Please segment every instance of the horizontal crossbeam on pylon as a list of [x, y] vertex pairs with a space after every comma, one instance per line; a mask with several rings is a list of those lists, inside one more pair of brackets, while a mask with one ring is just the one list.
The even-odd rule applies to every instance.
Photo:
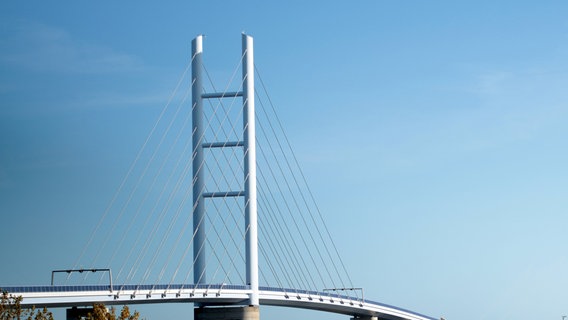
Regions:
[[203, 193], [203, 197], [206, 198], [216, 198], [233, 197], [237, 197], [244, 196], [245, 192], [243, 191], [226, 191], [224, 192], [213, 192]]
[[200, 96], [204, 99], [219, 98], [228, 98], [239, 97], [243, 96], [243, 92], [221, 92], [219, 93], [204, 93]]
[[233, 147], [240, 147], [244, 146], [244, 142], [242, 141], [230, 141], [228, 142], [218, 142], [202, 143], [202, 147], [205, 148], [214, 148]]

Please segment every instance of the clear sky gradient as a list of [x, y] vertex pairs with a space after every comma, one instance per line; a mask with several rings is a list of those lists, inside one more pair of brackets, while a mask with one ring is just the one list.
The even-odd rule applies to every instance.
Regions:
[[[48, 284], [51, 270], [72, 266], [189, 60], [192, 38], [205, 33], [205, 64], [222, 86], [240, 57], [240, 34], [244, 31], [255, 38], [255, 57], [313, 191], [333, 233], [356, 286], [364, 286], [366, 297], [445, 319], [559, 319], [568, 313], [568, 3], [564, 1], [303, 1], [3, 1], [0, 5], [0, 228], [2, 239], [0, 285]], [[268, 307], [264, 313], [272, 319], [307, 317], [321, 319], [347, 319], [343, 316]], [[175, 319], [191, 311], [187, 306], [139, 308], [148, 319]]]

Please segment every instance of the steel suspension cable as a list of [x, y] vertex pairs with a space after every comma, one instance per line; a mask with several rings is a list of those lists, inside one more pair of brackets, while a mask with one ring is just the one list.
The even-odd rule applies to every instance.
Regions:
[[[302, 243], [303, 243], [305, 247], [309, 257], [310, 257], [314, 266], [317, 266], [311, 254], [300, 228], [296, 220], [292, 214], [292, 211], [286, 200], [287, 199], [283, 199], [286, 208], [292, 219], [294, 227], [295, 226]], [[274, 180], [277, 181], [276, 176], [269, 161], [267, 161], [267, 166]], [[307, 264], [304, 259], [302, 255], [299, 255], [301, 261], [302, 260], [303, 264], [306, 269], [305, 273], [309, 274], [309, 269], [307, 268]], [[281, 196], [285, 194], [284, 193], [280, 186], [280, 184], [276, 183], [278, 192]], [[259, 127], [263, 133], [264, 132], [262, 124], [259, 121]], [[261, 154], [265, 157], [263, 148], [259, 148]], [[316, 268], [317, 273], [323, 281], [320, 271]], [[313, 281], [314, 288], [318, 288], [317, 287]], [[295, 245], [297, 244], [294, 241], [291, 242]], [[279, 166], [279, 164], [276, 160], [276, 165]], [[300, 251], [296, 248], [298, 253]], [[269, 144], [269, 149], [271, 149]]]
[[110, 211], [129, 178], [137, 164], [147, 145], [154, 133], [157, 127], [170, 105], [186, 75], [195, 57], [194, 54], [185, 68], [167, 102], [161, 111], [157, 119], [138, 152], [134, 160], [131, 164], [127, 172], [113, 196], [96, 226], [92, 232], [86, 244], [83, 248], [79, 256], [74, 264], [73, 269], [77, 269], [79, 263], [90, 246], [94, 238]]
[[[147, 188], [142, 200], [140, 201], [136, 210], [135, 215], [132, 219], [126, 230], [122, 232], [122, 236], [119, 243], [115, 248], [108, 264], [111, 265], [116, 255], [122, 247], [125, 239], [131, 229], [133, 222], [138, 221], [138, 217], [142, 210], [143, 206], [147, 200], [151, 192], [156, 184], [158, 178], [163, 170], [180, 138], [186, 127], [189, 117], [189, 113], [185, 119], [181, 128], [178, 133], [173, 144], [169, 149], [166, 156], [162, 162], [149, 187]], [[173, 174], [177, 169], [179, 165], [179, 159], [178, 161], [164, 186], [163, 191], [169, 183], [169, 182]], [[188, 90], [179, 105], [183, 105], [186, 100], [189, 93], [189, 90]], [[136, 244], [130, 248], [128, 255], [129, 258], [136, 245], [138, 241], [136, 241]], [[187, 144], [186, 147], [182, 154], [184, 154], [187, 147]], [[145, 230], [146, 222], [143, 229], [141, 230]], [[160, 197], [157, 201], [161, 200], [161, 195]], [[128, 257], [124, 262], [128, 261]]]
[[[257, 169], [260, 177], [259, 184], [259, 191], [262, 196], [258, 198], [266, 201], [265, 202], [270, 209], [265, 212], [268, 213], [268, 221], [273, 221], [273, 228], [276, 232], [273, 233], [278, 239], [277, 243], [279, 243], [280, 251], [286, 259], [289, 266], [296, 270], [292, 273], [298, 282], [297, 276], [299, 275], [304, 278], [304, 287], [311, 287], [307, 285], [311, 282], [306, 278], [310, 274], [308, 270], [307, 265], [303, 259], [303, 257], [296, 254], [299, 250], [295, 241], [291, 241], [295, 249], [294, 252], [290, 246], [283, 246], [286, 249], [282, 249], [282, 244], [286, 243], [290, 239], [295, 239], [287, 223], [278, 221], [278, 216], [282, 218], [284, 217], [277, 200], [273, 197], [275, 193], [283, 195], [282, 190], [278, 187], [278, 192], [273, 192], [270, 187], [271, 184], [267, 181], [266, 175], [260, 164]], [[262, 144], [259, 140], [258, 144], [261, 158], [267, 165], [271, 162], [267, 157]], [[274, 173], [269, 166], [268, 167], [274, 180], [274, 185], [279, 186]], [[305, 272], [300, 271], [298, 267], [303, 265], [305, 269]], [[315, 284], [314, 280], [312, 277], [310, 281]], [[275, 227], [279, 225], [283, 226], [283, 228]], [[272, 202], [276, 210], [271, 206]], [[264, 191], [265, 187], [267, 190], [266, 194]], [[279, 252], [274, 255], [279, 256]], [[288, 259], [296, 260], [293, 262]], [[287, 236], [284, 233], [286, 230]]]
[[[325, 221], [313, 194], [307, 182], [307, 180], [300, 166], [296, 156], [291, 146], [291, 144], [283, 128], [282, 122], [280, 120], [270, 97], [267, 91], [266, 87], [258, 70], [255, 65], [256, 73], [260, 81], [262, 87], [268, 100], [281, 132], [282, 132], [287, 145], [293, 158], [295, 164], [299, 171], [303, 182], [308, 192], [312, 202], [315, 207], [320, 219], [322, 225], [329, 239], [337, 257], [342, 267], [344, 272], [348, 279], [350, 286], [353, 287], [352, 281], [337, 248]], [[331, 259], [332, 262], [337, 274], [339, 275], [339, 271], [335, 265], [335, 260]], [[327, 247], [326, 241], [322, 241], [329, 255], [331, 255]], [[344, 288], [345, 286], [342, 281], [342, 277], [339, 278]], [[317, 222], [315, 225], [318, 226]], [[359, 295], [356, 293], [357, 297]]]
[[[315, 247], [318, 255], [326, 271], [332, 282], [333, 282], [333, 278], [329, 270], [315, 239], [312, 233], [313, 232], [309, 232], [310, 229], [304, 215], [300, 215], [302, 221], [307, 231], [312, 243]], [[283, 169], [280, 165], [280, 162], [275, 162], [285, 183], [296, 207], [299, 213], [302, 211], [299, 203], [297, 199], [292, 190], [292, 187]], [[285, 161], [293, 179], [295, 180], [294, 174], [290, 167], [289, 163], [281, 147], [280, 147], [280, 151], [284, 157]], [[324, 285], [325, 283], [322, 276], [317, 267], [317, 264], [310, 253], [314, 267], [318, 270], [318, 274]], [[262, 124], [260, 127], [264, 135], [266, 133]], [[271, 145], [269, 145], [271, 152], [275, 153]], [[272, 125], [270, 121], [268, 121], [270, 127], [272, 130]], [[278, 139], [276, 139], [277, 145], [280, 146]], [[300, 196], [301, 194], [301, 190], [299, 190]], [[305, 248], [309, 251], [307, 247]]]
[[[132, 265], [131, 272], [129, 272], [129, 279], [134, 276], [136, 272], [133, 272], [133, 268], [137, 266], [140, 261], [144, 258], [151, 240], [157, 231], [162, 222], [153, 225], [150, 238], [146, 238], [145, 243], [140, 251], [135, 263]], [[149, 162], [144, 171], [146, 172], [150, 164], [153, 160], [158, 150], [164, 141], [166, 136], [169, 132], [175, 122], [183, 104], [183, 100], [179, 105], [163, 136], [162, 137], [157, 148], [154, 152]], [[152, 216], [156, 209], [158, 204], [166, 189], [169, 182], [175, 171], [172, 171], [167, 182], [163, 187], [159, 197], [155, 203], [153, 209], [150, 211], [147, 219]], [[162, 221], [165, 213], [162, 211], [158, 218], [158, 221]], [[170, 152], [168, 152], [168, 157], [164, 160], [163, 165], [167, 162]], [[176, 145], [172, 145], [170, 149], [171, 151]], [[183, 130], [180, 130], [179, 136]]]
[[[199, 139], [200, 141], [204, 139], [205, 137], [205, 131], [204, 129], [203, 134]], [[218, 107], [216, 107], [215, 109], [214, 116], [215, 114], [216, 116]], [[211, 121], [208, 121], [208, 123], [206, 127], [209, 127]], [[151, 239], [155, 233], [153, 230]], [[168, 203], [170, 203], [171, 196], [168, 200]], [[159, 226], [159, 224], [153, 229], [156, 230], [157, 230], [157, 226]], [[194, 154], [192, 158], [196, 157], [195, 156]], [[204, 69], [206, 68], [202, 65], [202, 66]], [[163, 215], [159, 215], [162, 217], [163, 217]], [[153, 261], [152, 264], [150, 265], [153, 265]], [[165, 212], [164, 210], [163, 213]], [[161, 245], [160, 248], [161, 250]], [[193, 107], [195, 107], [194, 105]], [[145, 249], [144, 251], [146, 251]], [[160, 220], [161, 222], [161, 219]], [[154, 259], [153, 260], [154, 262]]]
[[[274, 210], [271, 205], [266, 199], [269, 197], [262, 192], [262, 183], [259, 183], [259, 207], [264, 208], [263, 212], [269, 214], [266, 224], [270, 232], [278, 238], [275, 242], [272, 237], [265, 235], [265, 238], [281, 271], [286, 279], [289, 287], [293, 288], [308, 287], [310, 285], [300, 286], [301, 281], [298, 278], [299, 275], [306, 275], [299, 271], [297, 260], [296, 263], [291, 263], [290, 256], [297, 259], [296, 255], [291, 254], [289, 246], [284, 246], [285, 242], [285, 238], [282, 234], [281, 228], [275, 227], [278, 223], [274, 217]], [[287, 264], [294, 272], [289, 273], [286, 267]], [[267, 261], [271, 261], [268, 255], [264, 255]], [[282, 260], [282, 255], [286, 259], [286, 264]], [[279, 279], [278, 274], [273, 274], [275, 278]], [[292, 283], [292, 278], [295, 278], [296, 284]], [[264, 235], [264, 227], [261, 231]], [[259, 221], [264, 222], [264, 218]], [[265, 242], [259, 242], [259, 244], [263, 244]], [[303, 283], [310, 283], [308, 281]], [[259, 172], [261, 171], [259, 166]]]
[[[209, 119], [208, 124], [206, 127], [210, 127], [211, 119], [215, 118], [216, 119], [218, 120], [218, 117], [216, 116], [217, 112], [215, 111], [213, 116]], [[224, 120], [220, 122], [220, 127], [223, 128], [223, 132], [225, 132], [225, 136], [228, 137], [228, 136], [224, 130], [224, 126], [221, 124], [226, 120]], [[223, 173], [224, 180], [227, 181], [227, 185], [231, 185], [231, 183], [229, 183]], [[214, 154], [213, 156], [218, 165], [220, 166], [218, 161]], [[208, 75], [207, 69], [202, 65], [203, 68], [206, 72]], [[218, 129], [217, 132], [216, 131], [215, 136], [218, 136], [218, 131], [219, 133]], [[225, 109], [223, 105], [223, 108], [225, 112], [226, 115], [227, 113]], [[233, 174], [234, 178], [236, 176], [233, 170]], [[233, 75], [237, 73], [235, 72], [237, 71], [233, 72]], [[204, 132], [203, 137], [205, 134], [205, 130], [202, 132]], [[214, 109], [216, 110], [219, 108], [217, 107]], [[225, 157], [226, 159], [226, 156], [223, 152], [223, 154]], [[186, 254], [187, 253], [184, 253], [184, 257]], [[222, 103], [219, 104], [222, 106]], [[225, 92], [223, 93], [226, 93], [226, 89]], [[233, 127], [234, 129], [234, 124]]]

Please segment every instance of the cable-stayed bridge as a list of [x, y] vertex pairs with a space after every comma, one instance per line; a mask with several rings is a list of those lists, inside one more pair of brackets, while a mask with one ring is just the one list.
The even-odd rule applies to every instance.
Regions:
[[[195, 319], [259, 319], [259, 305], [269, 305], [312, 309], [348, 315], [363, 319], [435, 319], [418, 313], [366, 299], [363, 289], [354, 286], [294, 154], [254, 62], [253, 38], [243, 34], [242, 54], [225, 88], [217, 91], [203, 60], [203, 37], [199, 36], [192, 41], [192, 57], [174, 91], [72, 268], [54, 271], [51, 286], [4, 287], [11, 294], [23, 296], [23, 306], [81, 307], [99, 303], [110, 305], [185, 302], [195, 303]], [[191, 67], [190, 84], [182, 86]], [[255, 90], [255, 78], [260, 82], [262, 90]], [[240, 68], [243, 74], [239, 81], [237, 75]], [[191, 92], [191, 106], [187, 101]]]

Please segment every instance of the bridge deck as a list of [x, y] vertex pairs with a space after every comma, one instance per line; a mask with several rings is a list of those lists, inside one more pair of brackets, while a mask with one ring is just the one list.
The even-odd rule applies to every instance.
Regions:
[[[246, 303], [250, 290], [250, 286], [240, 285], [218, 284], [157, 284], [155, 285], [86, 285], [62, 286], [25, 286], [5, 287], [1, 289], [14, 295], [23, 297], [22, 306], [27, 307], [58, 307], [89, 306], [96, 302], [110, 305], [195, 302], [214, 305], [237, 305]], [[376, 316], [383, 319], [399, 320], [403, 319], [418, 320], [436, 320], [434, 318], [401, 308], [374, 301], [326, 292], [320, 292], [297, 289], [290, 289], [270, 287], [260, 287], [260, 305], [267, 305], [310, 309], [356, 316]]]

